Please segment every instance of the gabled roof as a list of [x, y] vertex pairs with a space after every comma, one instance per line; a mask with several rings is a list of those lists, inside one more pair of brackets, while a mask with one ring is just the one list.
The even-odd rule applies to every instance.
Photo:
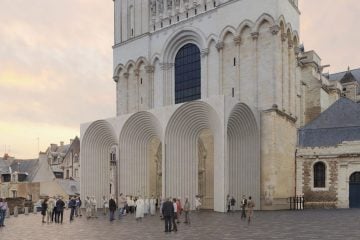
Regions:
[[26, 181], [27, 181], [31, 182], [32, 180], [35, 176], [39, 168], [39, 160], [37, 159], [33, 159], [35, 160], [14, 160], [10, 166], [13, 172], [17, 171], [21, 173], [27, 173], [28, 176], [27, 177]]
[[351, 74], [358, 83], [360, 84], [360, 68], [356, 69], [355, 69], [348, 71], [340, 72], [339, 73], [329, 74], [328, 77], [330, 81], [341, 81], [349, 71], [351, 73]]
[[80, 195], [80, 186], [79, 182], [75, 181], [76, 180], [64, 179], [56, 179], [56, 181], [63, 189], [68, 195], [72, 196], [76, 195]]
[[340, 81], [340, 83], [346, 83], [355, 82], [357, 81], [353, 74], [352, 74], [350, 70], [349, 73], [348, 71]]
[[298, 143], [300, 147], [311, 147], [334, 146], [343, 142], [344, 141], [351, 141], [360, 140], [360, 103], [356, 103], [349, 99], [345, 98], [341, 98], [337, 101], [315, 119], [299, 130]]

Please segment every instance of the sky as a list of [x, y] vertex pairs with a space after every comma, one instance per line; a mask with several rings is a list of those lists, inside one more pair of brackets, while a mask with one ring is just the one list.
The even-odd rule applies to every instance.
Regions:
[[[0, 0], [0, 156], [6, 151], [17, 158], [36, 158], [39, 151], [44, 151], [52, 143], [69, 142], [72, 137], [79, 136], [81, 122], [82, 123], [115, 116], [115, 85], [112, 78], [113, 12], [113, 0]], [[360, 33], [356, 24], [360, 10], [360, 0], [300, 0], [301, 22], [300, 40], [304, 45], [306, 50], [315, 50], [322, 59], [322, 63], [332, 65], [324, 71], [336, 72], [346, 70], [349, 65], [351, 69], [360, 67]]]

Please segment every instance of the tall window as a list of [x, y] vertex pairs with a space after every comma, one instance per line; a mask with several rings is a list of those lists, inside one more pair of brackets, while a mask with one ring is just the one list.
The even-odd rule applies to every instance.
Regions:
[[176, 56], [175, 61], [175, 104], [200, 99], [201, 97], [201, 73], [200, 50], [196, 45], [192, 44], [186, 44], [179, 50]]
[[357, 172], [353, 173], [350, 177], [350, 183], [360, 183], [360, 172]]
[[322, 162], [317, 162], [314, 166], [314, 188], [323, 188], [325, 187], [326, 173], [326, 168], [324, 163]]

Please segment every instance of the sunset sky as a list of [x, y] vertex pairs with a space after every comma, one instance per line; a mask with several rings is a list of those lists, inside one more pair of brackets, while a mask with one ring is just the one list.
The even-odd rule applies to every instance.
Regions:
[[[17, 158], [36, 158], [38, 154], [38, 138], [39, 140], [39, 150], [45, 151], [49, 143], [69, 142], [69, 139], [79, 135], [79, 124], [99, 119], [115, 116], [115, 85], [112, 79], [113, 10], [113, 0], [0, 0], [0, 156], [6, 151]], [[360, 67], [360, 34], [357, 23], [360, 10], [360, 0], [300, 0], [301, 20], [301, 38], [306, 50], [314, 49], [322, 59], [324, 64], [332, 64], [326, 71], [334, 72], [346, 70], [348, 66], [352, 68]]]

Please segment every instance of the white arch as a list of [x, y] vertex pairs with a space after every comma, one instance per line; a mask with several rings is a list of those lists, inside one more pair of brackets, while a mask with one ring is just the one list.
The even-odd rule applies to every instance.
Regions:
[[224, 41], [225, 36], [229, 33], [232, 33], [233, 36], [236, 36], [236, 29], [232, 26], [229, 25], [224, 28], [223, 29], [220, 34], [219, 36], [219, 40], [222, 41]]
[[92, 123], [85, 132], [81, 142], [80, 160], [81, 168], [81, 174], [80, 189], [83, 200], [87, 196], [95, 196], [97, 201], [97, 206], [99, 207], [103, 206], [101, 202], [104, 195], [108, 197], [109, 191], [108, 193], [110, 181], [109, 177], [110, 161], [110, 154], [111, 150], [114, 146], [118, 146], [118, 142], [113, 127], [106, 121], [100, 120]]
[[260, 26], [264, 23], [262, 22], [267, 21], [271, 26], [275, 25], [275, 21], [273, 17], [270, 15], [265, 13], [263, 14], [257, 19], [256, 24], [254, 28], [255, 31], [258, 32], [260, 28]]
[[120, 166], [119, 170], [120, 182], [120, 191], [125, 194], [138, 195], [138, 194], [145, 195], [149, 195], [149, 164], [147, 151], [149, 142], [153, 137], [157, 137], [162, 143], [162, 130], [159, 120], [151, 113], [142, 111], [134, 114], [126, 121], [121, 131], [119, 143], [120, 143]]
[[[197, 143], [198, 138], [202, 130], [206, 129], [210, 129], [214, 137], [214, 169], [221, 169], [218, 162], [222, 162], [221, 147], [222, 138], [221, 137], [221, 126], [219, 117], [215, 110], [207, 103], [200, 101], [192, 101], [181, 105], [174, 113], [171, 117], [166, 128], [165, 137], [166, 148], [165, 165], [165, 196], [174, 196], [183, 198], [188, 196], [193, 209], [194, 207], [194, 198], [198, 193], [198, 166]], [[223, 196], [219, 196], [219, 190], [214, 185], [214, 209], [218, 211], [223, 211], [222, 200]], [[214, 171], [214, 179], [218, 175]], [[218, 184], [219, 189], [224, 188]]]
[[115, 76], [119, 76], [120, 72], [124, 70], [124, 68], [125, 68], [123, 64], [118, 64], [115, 69], [113, 74], [114, 78]]
[[253, 32], [254, 24], [252, 21], [248, 20], [243, 20], [245, 21], [242, 21], [240, 25], [238, 27], [236, 31], [238, 35], [241, 35], [244, 29], [248, 28], [246, 27], [250, 28], [251, 32]]
[[192, 27], [187, 27], [183, 29], [182, 29], [177, 32], [176, 32], [169, 37], [165, 43], [162, 51], [162, 55], [161, 60], [162, 58], [164, 63], [174, 63], [175, 57], [179, 49], [186, 44], [191, 43], [195, 44], [200, 50], [200, 51], [206, 47], [206, 38], [202, 31], [200, 29]]
[[246, 104], [238, 103], [233, 108], [229, 116], [227, 126], [227, 136], [229, 165], [229, 172], [228, 176], [229, 180], [229, 194], [237, 199], [241, 199], [243, 194], [247, 196], [251, 196], [255, 202], [258, 209], [260, 208], [260, 183], [260, 168], [261, 164], [260, 159], [260, 138], [256, 120], [252, 111]]

